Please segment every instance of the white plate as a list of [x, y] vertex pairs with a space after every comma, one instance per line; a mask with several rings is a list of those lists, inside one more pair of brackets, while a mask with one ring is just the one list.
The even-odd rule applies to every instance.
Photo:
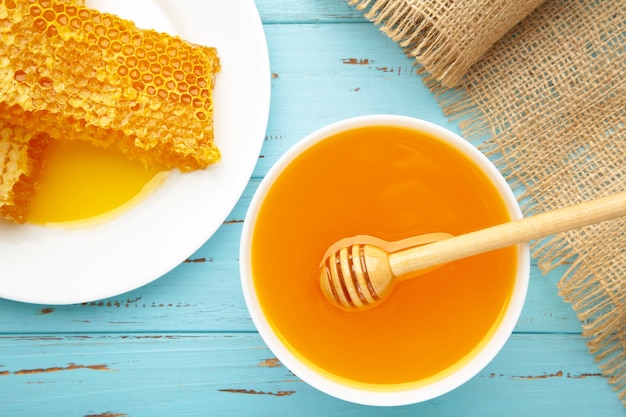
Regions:
[[182, 262], [205, 242], [224, 221], [242, 194], [259, 156], [268, 121], [270, 94], [270, 73], [268, 53], [262, 25], [253, 0], [135, 0], [131, 2], [100, 0], [92, 0], [89, 5], [133, 20], [141, 27], [166, 31], [193, 42], [217, 47], [223, 68], [217, 77], [215, 92], [215, 140], [222, 152], [222, 161], [206, 170], [185, 174], [173, 171], [161, 186], [135, 207], [108, 221], [81, 228], [42, 227], [31, 225], [0, 224], [0, 297], [20, 301], [45, 304], [69, 304], [96, 300], [124, 293], [155, 280]]

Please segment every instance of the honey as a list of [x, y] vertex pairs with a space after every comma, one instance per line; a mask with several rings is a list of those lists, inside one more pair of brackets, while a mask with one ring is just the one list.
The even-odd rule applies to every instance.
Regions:
[[108, 216], [130, 206], [157, 185], [166, 173], [163, 168], [156, 166], [145, 167], [139, 162], [130, 160], [115, 149], [102, 149], [82, 141], [60, 141], [52, 140], [45, 152], [44, 163], [37, 185], [37, 191], [32, 202], [28, 222], [35, 224], [44, 224], [77, 222], [81, 223]]
[[325, 298], [319, 285], [319, 264], [328, 247], [340, 239], [356, 235], [370, 235], [391, 241], [434, 232], [445, 232], [457, 235], [511, 220], [506, 206], [495, 187], [475, 163], [443, 141], [424, 133], [405, 128], [378, 126], [355, 129], [340, 133], [311, 147], [293, 160], [269, 190], [259, 210], [252, 235], [251, 266], [254, 285], [262, 310], [276, 333], [297, 357], [332, 378], [384, 389], [395, 386], [418, 385], [446, 374], [471, 358], [498, 324], [508, 305], [514, 284], [517, 265], [517, 249], [507, 248], [454, 262], [414, 279], [401, 282], [385, 302], [369, 310], [348, 312], [331, 305]]

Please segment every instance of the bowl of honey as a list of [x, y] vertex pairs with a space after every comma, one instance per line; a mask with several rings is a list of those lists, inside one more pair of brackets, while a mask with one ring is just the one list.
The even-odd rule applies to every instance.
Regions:
[[327, 394], [356, 404], [391, 406], [422, 402], [442, 395], [462, 385], [483, 370], [504, 346], [515, 326], [522, 309], [528, 285], [530, 258], [528, 245], [521, 244], [445, 264], [416, 278], [400, 282], [385, 302], [364, 311], [346, 311], [328, 302], [319, 285], [320, 262], [330, 245], [349, 236], [367, 235], [393, 242], [415, 236], [440, 232], [458, 235], [523, 217], [516, 198], [500, 172], [482, 152], [457, 134], [432, 123], [406, 116], [372, 115], [347, 119], [328, 125], [302, 139], [280, 157], [261, 182], [251, 202], [243, 226], [240, 251], [241, 284], [249, 313], [264, 342], [287, 368], [306, 383]]

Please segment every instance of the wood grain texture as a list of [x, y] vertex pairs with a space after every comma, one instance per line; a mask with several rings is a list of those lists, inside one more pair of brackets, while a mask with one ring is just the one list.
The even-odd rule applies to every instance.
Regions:
[[347, 117], [375, 113], [391, 113], [420, 117], [459, 132], [456, 124], [449, 122], [401, 49], [341, 0], [256, 0], [267, 37], [273, 76], [271, 111], [263, 149], [252, 178], [239, 202], [214, 236], [177, 268], [149, 285], [115, 297], [91, 303], [63, 306], [30, 305], [0, 299], [0, 416], [99, 417], [212, 416], [384, 416], [626, 416], [621, 405], [589, 355], [581, 335], [581, 323], [557, 294], [556, 283], [564, 267], [544, 276], [532, 265], [528, 298], [514, 334], [501, 353], [482, 373], [460, 388], [437, 399], [413, 406], [384, 408], [364, 407], [336, 400], [309, 387], [278, 362], [256, 332], [245, 306], [239, 282], [238, 251], [243, 221], [250, 199], [267, 170], [288, 148], [319, 127]]
[[[32, 416], [33, 410], [45, 410], [48, 417], [102, 415], [107, 413], [129, 416], [167, 416], [244, 415], [265, 416], [288, 415], [308, 416], [331, 415], [354, 416], [439, 416], [448, 415], [479, 416], [500, 416], [505, 409], [508, 416], [549, 415], [546, 411], [562, 410], [565, 415], [610, 415], [593, 413], [612, 401], [612, 393], [605, 389], [606, 381], [600, 376], [577, 335], [514, 336], [494, 362], [464, 386], [433, 401], [405, 407], [380, 408], [352, 405], [329, 397], [303, 383], [274, 358], [257, 334], [221, 333], [131, 334], [53, 335], [23, 336], [7, 335], [0, 338], [0, 351], [5, 352], [0, 370], [1, 409], [6, 416]], [[600, 393], [590, 398], [584, 394], [590, 391]]]

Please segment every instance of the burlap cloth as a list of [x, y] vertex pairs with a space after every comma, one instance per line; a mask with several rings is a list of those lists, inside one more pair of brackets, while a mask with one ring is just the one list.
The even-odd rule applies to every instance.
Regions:
[[[409, 56], [414, 57], [419, 71], [425, 73], [425, 81], [435, 92], [446, 113], [459, 123], [468, 140], [476, 140], [482, 150], [492, 158], [519, 196], [525, 216], [624, 190], [626, 172], [626, 0], [348, 0], [401, 46]], [[533, 255], [542, 271], [547, 272], [558, 266], [569, 265], [559, 282], [560, 295], [571, 304], [583, 326], [583, 335], [604, 374], [626, 407], [626, 220], [622, 218], [558, 235], [533, 244]]]

